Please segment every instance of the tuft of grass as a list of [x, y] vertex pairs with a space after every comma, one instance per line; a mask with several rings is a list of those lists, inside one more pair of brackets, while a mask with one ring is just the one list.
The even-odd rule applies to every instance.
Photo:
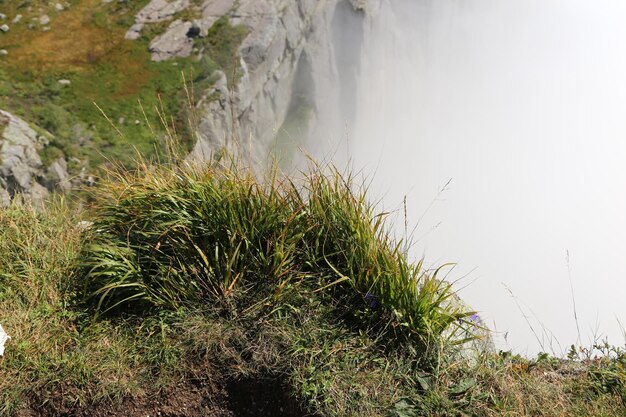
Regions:
[[387, 233], [384, 214], [375, 214], [372, 206], [367, 203], [365, 190], [355, 191], [351, 177], [343, 178], [336, 170], [326, 175], [320, 169], [309, 175], [302, 185], [273, 176], [267, 185], [260, 183], [248, 170], [238, 168], [232, 161], [225, 164], [215, 163], [201, 169], [185, 169], [142, 166], [132, 173], [119, 173], [110, 180], [105, 180], [95, 197], [97, 218], [90, 244], [82, 256], [85, 273], [83, 292], [91, 304], [101, 311], [120, 309], [140, 311], [153, 307], [173, 309], [206, 303], [243, 306], [253, 303], [279, 303], [284, 289], [327, 292], [343, 302], [348, 315], [368, 326], [384, 317], [384, 326], [398, 338], [402, 335], [422, 341], [439, 339], [444, 331], [471, 313], [453, 310], [447, 302], [451, 295], [450, 286], [437, 279], [438, 270], [427, 272], [420, 263], [412, 264], [407, 260], [400, 243], [394, 243]]

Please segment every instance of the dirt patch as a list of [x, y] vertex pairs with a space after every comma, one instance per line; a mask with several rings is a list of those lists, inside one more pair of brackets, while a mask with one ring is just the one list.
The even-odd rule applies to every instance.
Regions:
[[270, 379], [244, 379], [246, 380], [232, 381], [227, 384], [229, 406], [236, 417], [297, 417], [310, 416], [301, 407], [299, 403], [284, 385], [278, 381]]
[[17, 417], [105, 417], [117, 416], [182, 417], [306, 417], [311, 416], [302, 409], [297, 401], [282, 384], [275, 380], [267, 379], [249, 379], [234, 381], [228, 381], [207, 376], [200, 379], [183, 381], [174, 386], [161, 390], [154, 395], [126, 398], [119, 404], [98, 404], [82, 407], [72, 407], [65, 405], [67, 392], [60, 389], [44, 407], [21, 411], [16, 414]]

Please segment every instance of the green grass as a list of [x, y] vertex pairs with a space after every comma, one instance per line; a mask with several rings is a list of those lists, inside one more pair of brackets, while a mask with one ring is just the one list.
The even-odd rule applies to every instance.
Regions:
[[[352, 179], [333, 171], [328, 175], [316, 170], [301, 185], [274, 177], [266, 184], [260, 183], [248, 172], [228, 164], [216, 163], [201, 170], [143, 167], [130, 174], [124, 173], [105, 183], [94, 196], [98, 212], [93, 239], [83, 256], [86, 279], [83, 291], [100, 310], [156, 307], [174, 309], [199, 303], [279, 303], [284, 291], [314, 291], [331, 293], [353, 311], [353, 318], [367, 325], [382, 320], [379, 324], [395, 335], [405, 334], [415, 340], [428, 336], [439, 336], [451, 325], [471, 313], [443, 307], [451, 294], [449, 286], [436, 279], [438, 271], [425, 271], [421, 263], [411, 264], [406, 258], [401, 243], [395, 243], [386, 235], [385, 214], [376, 214]], [[380, 305], [380, 315], [365, 307], [372, 302]]]
[[[445, 302], [449, 288], [438, 281], [434, 273], [410, 262], [387, 235], [384, 220], [367, 202], [365, 188], [332, 170], [314, 169], [310, 175], [299, 180], [272, 176], [262, 183], [228, 160], [199, 170], [140, 164], [138, 169], [113, 173], [101, 182], [88, 211], [77, 211], [64, 202], [53, 202], [41, 213], [21, 205], [0, 211], [0, 321], [12, 338], [0, 363], [0, 416], [28, 409], [55, 415], [104, 404], [114, 409], [130, 398], [137, 401], [191, 379], [217, 381], [236, 379], [278, 380], [306, 410], [325, 416], [625, 416], [626, 379], [624, 350], [605, 346], [597, 359], [591, 353], [562, 360], [543, 355], [533, 360], [505, 353], [484, 353], [469, 361], [459, 357], [442, 332], [468, 312], [449, 311]], [[96, 221], [88, 230], [78, 223], [82, 218]]]

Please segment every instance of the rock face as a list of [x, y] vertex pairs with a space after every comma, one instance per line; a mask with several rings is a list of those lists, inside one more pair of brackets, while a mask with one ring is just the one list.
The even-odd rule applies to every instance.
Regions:
[[[207, 160], [219, 148], [226, 146], [234, 153], [242, 154], [256, 166], [261, 166], [276, 143], [275, 139], [282, 125], [293, 115], [307, 115], [302, 131], [305, 136], [309, 127], [323, 125], [315, 121], [322, 120], [327, 132], [316, 132], [321, 136], [342, 125], [349, 113], [351, 97], [336, 89], [340, 82], [349, 85], [356, 72], [343, 70], [349, 60], [350, 65], [357, 61], [367, 17], [368, 0], [207, 0], [201, 2], [186, 0], [153, 0], [135, 17], [135, 23], [126, 34], [126, 39], [138, 39], [144, 26], [151, 23], [171, 21], [167, 30], [151, 41], [150, 50], [154, 61], [163, 61], [179, 56], [188, 56], [194, 52], [194, 38], [205, 36], [213, 24], [222, 16], [228, 16], [232, 25], [244, 25], [248, 30], [248, 35], [239, 48], [240, 64], [237, 80], [233, 80], [232, 74], [217, 73], [212, 76], [218, 81], [197, 103], [198, 125], [197, 134], [198, 140], [189, 158], [199, 161]], [[356, 49], [352, 50], [342, 37], [342, 32], [353, 32], [351, 42], [356, 37]], [[331, 94], [342, 94], [344, 98], [328, 99]], [[177, 18], [183, 10], [187, 19]], [[381, 0], [369, 0], [374, 3]]]
[[172, 1], [162, 0], [152, 0], [135, 16], [135, 23], [128, 31], [125, 35], [126, 39], [136, 39], [140, 37], [142, 29], [146, 23], [156, 23], [166, 21], [172, 18], [177, 13], [184, 10], [190, 6], [189, 0], [176, 0]]
[[193, 25], [191, 22], [185, 22], [181, 20], [177, 20], [171, 23], [167, 31], [162, 35], [153, 40], [150, 45], [150, 50], [153, 61], [163, 61], [173, 58], [177, 56], [184, 57], [190, 56], [193, 48], [193, 38], [188, 35]]
[[325, 103], [322, 99], [337, 81], [337, 73], [333, 31], [333, 18], [339, 7], [349, 7], [355, 19], [363, 24], [366, 18], [361, 5], [348, 0], [292, 0], [288, 1], [268, 0], [241, 0], [232, 10], [233, 0], [205, 1], [203, 12], [203, 31], [225, 10], [230, 10], [230, 20], [233, 25], [245, 25], [250, 33], [239, 48], [241, 77], [236, 85], [229, 88], [222, 75], [212, 91], [208, 92], [198, 104], [200, 119], [198, 130], [198, 141], [190, 157], [195, 160], [206, 160], [216, 149], [225, 145], [235, 152], [242, 153], [257, 166], [263, 164], [272, 148], [278, 132], [291, 113], [297, 113], [297, 107], [305, 105], [309, 111], [309, 126], [315, 125], [315, 119], [338, 120], [342, 117], [329, 99]]
[[41, 203], [51, 189], [58, 188], [65, 190], [69, 190], [69, 182], [65, 160], [61, 159], [50, 166], [47, 174], [44, 170], [39, 152], [47, 142], [47, 138], [40, 136], [23, 120], [7, 112], [0, 110], [0, 206], [7, 206], [13, 198], [19, 195], [24, 199], [32, 202], [37, 205]]

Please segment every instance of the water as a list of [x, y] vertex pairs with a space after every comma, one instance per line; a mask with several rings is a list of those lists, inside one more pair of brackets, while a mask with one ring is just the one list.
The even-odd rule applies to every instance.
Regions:
[[572, 283], [582, 345], [606, 336], [616, 345], [625, 342], [619, 319], [626, 321], [626, 88], [626, 3], [618, 0], [380, 0], [364, 29], [351, 115], [345, 117], [347, 138], [337, 141], [334, 152], [340, 165], [347, 160], [371, 179], [372, 198], [380, 198], [385, 209], [399, 210], [396, 233], [404, 234], [402, 202], [406, 195], [409, 229], [416, 227], [412, 255], [432, 265], [451, 261], [459, 264], [449, 277], [457, 280], [460, 293], [496, 329], [498, 346], [518, 352], [564, 351], [579, 338], [570, 288]]

